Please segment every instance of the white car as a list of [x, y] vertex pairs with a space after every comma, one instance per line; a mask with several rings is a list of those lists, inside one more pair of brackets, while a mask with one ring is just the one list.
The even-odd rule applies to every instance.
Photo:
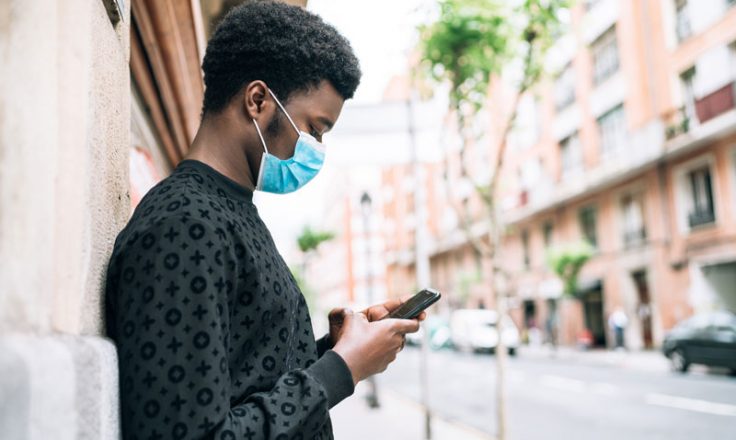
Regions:
[[[476, 309], [461, 309], [453, 312], [450, 321], [450, 330], [453, 346], [460, 350], [471, 350], [477, 352], [483, 351], [494, 352], [499, 341], [498, 320], [498, 313], [492, 310]], [[502, 320], [502, 327], [501, 334], [505, 345], [510, 355], [515, 355], [520, 342], [519, 332], [516, 326], [509, 316], [504, 316]]]

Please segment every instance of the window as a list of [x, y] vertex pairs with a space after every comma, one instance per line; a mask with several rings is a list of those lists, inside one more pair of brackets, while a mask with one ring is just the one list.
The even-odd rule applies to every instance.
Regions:
[[526, 271], [530, 268], [530, 254], [529, 231], [526, 229], [522, 231], [521, 240], [522, 240], [523, 262], [523, 266]]
[[598, 244], [597, 237], [597, 212], [596, 207], [590, 206], [581, 209], [579, 213], [579, 218], [580, 226], [583, 237], [592, 247], [597, 248]]
[[557, 78], [555, 82], [554, 91], [554, 95], [556, 110], [559, 111], [567, 107], [575, 101], [575, 73], [571, 62], [563, 70]]
[[688, 214], [688, 223], [691, 228], [710, 224], [715, 222], [715, 214], [710, 167], [705, 166], [689, 172], [687, 177], [690, 191], [690, 206]]
[[560, 143], [560, 150], [562, 169], [562, 178], [569, 176], [573, 173], [580, 170], [582, 166], [582, 157], [579, 137], [577, 131], [575, 133], [562, 140]]
[[619, 153], [626, 141], [626, 124], [624, 111], [622, 105], [618, 105], [601, 116], [597, 121], [599, 130], [601, 153], [603, 159], [609, 158]]
[[543, 225], [542, 229], [543, 231], [544, 243], [545, 249], [549, 249], [552, 245], [554, 230], [554, 225], [552, 221], [546, 221]]
[[683, 97], [683, 108], [684, 114], [687, 119], [687, 124], [693, 124], [698, 121], [695, 108], [695, 103], [694, 80], [696, 72], [695, 67], [692, 67], [681, 74], [680, 79]]
[[601, 83], [618, 71], [619, 65], [619, 60], [616, 35], [616, 27], [613, 26], [592, 43], [593, 66], [594, 82], [596, 85]]
[[621, 199], [623, 243], [627, 247], [631, 247], [643, 243], [646, 237], [646, 234], [643, 211], [643, 199], [641, 195], [637, 194], [627, 194]]
[[676, 35], [679, 43], [692, 35], [692, 30], [690, 20], [688, 2], [687, 0], [674, 0], [675, 4]]

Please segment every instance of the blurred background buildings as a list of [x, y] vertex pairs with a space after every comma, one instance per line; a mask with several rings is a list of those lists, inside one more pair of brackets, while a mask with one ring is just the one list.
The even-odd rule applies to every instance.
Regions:
[[[500, 188], [504, 219], [509, 226], [504, 240], [512, 282], [511, 314], [519, 326], [543, 328], [552, 308], [560, 308], [561, 343], [573, 345], [586, 327], [593, 333], [595, 346], [613, 346], [606, 318], [619, 305], [630, 318], [626, 339], [630, 349], [658, 346], [666, 329], [694, 313], [736, 306], [736, 119], [734, 100], [736, 72], [736, 9], [730, 1], [626, 1], [600, 0], [580, 2], [572, 11], [570, 32], [557, 42], [549, 57], [549, 70], [558, 73], [522, 99], [519, 120], [511, 135]], [[493, 308], [490, 284], [480, 258], [457, 225], [457, 218], [443, 199], [442, 171], [448, 160], [429, 164], [429, 229], [432, 233], [432, 274], [434, 286], [446, 293], [454, 306]], [[388, 291], [396, 296], [413, 290], [412, 186], [403, 165], [383, 170], [383, 182]], [[562, 285], [546, 264], [546, 251], [553, 246], [585, 239], [595, 247], [594, 257], [582, 269], [579, 300], [562, 297]], [[474, 191], [462, 180], [449, 183], [465, 195], [462, 201], [477, 219], [485, 213]], [[490, 162], [492, 143], [478, 143], [470, 153], [480, 169]], [[492, 114], [485, 122], [493, 136]], [[488, 102], [490, 112], [504, 103]], [[449, 162], [458, 154], [448, 147]]]

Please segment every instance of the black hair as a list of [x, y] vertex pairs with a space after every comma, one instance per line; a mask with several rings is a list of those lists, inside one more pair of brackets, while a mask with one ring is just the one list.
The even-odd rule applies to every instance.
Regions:
[[231, 9], [217, 27], [208, 44], [203, 63], [205, 89], [203, 108], [203, 113], [220, 113], [244, 87], [253, 80], [263, 80], [284, 104], [293, 92], [310, 90], [324, 80], [328, 80], [344, 99], [352, 98], [360, 80], [361, 73], [358, 61], [348, 41], [333, 27], [325, 22], [318, 16], [299, 7], [268, 0], [256, 0], [247, 2]]

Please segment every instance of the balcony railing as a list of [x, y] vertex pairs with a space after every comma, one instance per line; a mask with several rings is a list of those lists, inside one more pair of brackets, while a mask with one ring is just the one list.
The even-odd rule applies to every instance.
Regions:
[[692, 228], [709, 224], [715, 222], [715, 212], [711, 209], [698, 209], [700, 210], [693, 211], [688, 214], [688, 222], [690, 227]]
[[733, 108], [735, 103], [734, 98], [734, 81], [728, 84], [696, 101], [695, 106], [697, 117], [700, 123], [704, 123], [720, 115]]
[[666, 140], [670, 140], [680, 135], [688, 132], [690, 127], [690, 119], [686, 111], [685, 107], [680, 107], [680, 108], [666, 115], [665, 116], [666, 125], [665, 132], [665, 136]]
[[641, 228], [632, 229], [624, 232], [623, 238], [625, 246], [628, 247], [634, 246], [640, 244], [644, 241], [646, 237], [646, 233], [644, 227], [639, 227]]

